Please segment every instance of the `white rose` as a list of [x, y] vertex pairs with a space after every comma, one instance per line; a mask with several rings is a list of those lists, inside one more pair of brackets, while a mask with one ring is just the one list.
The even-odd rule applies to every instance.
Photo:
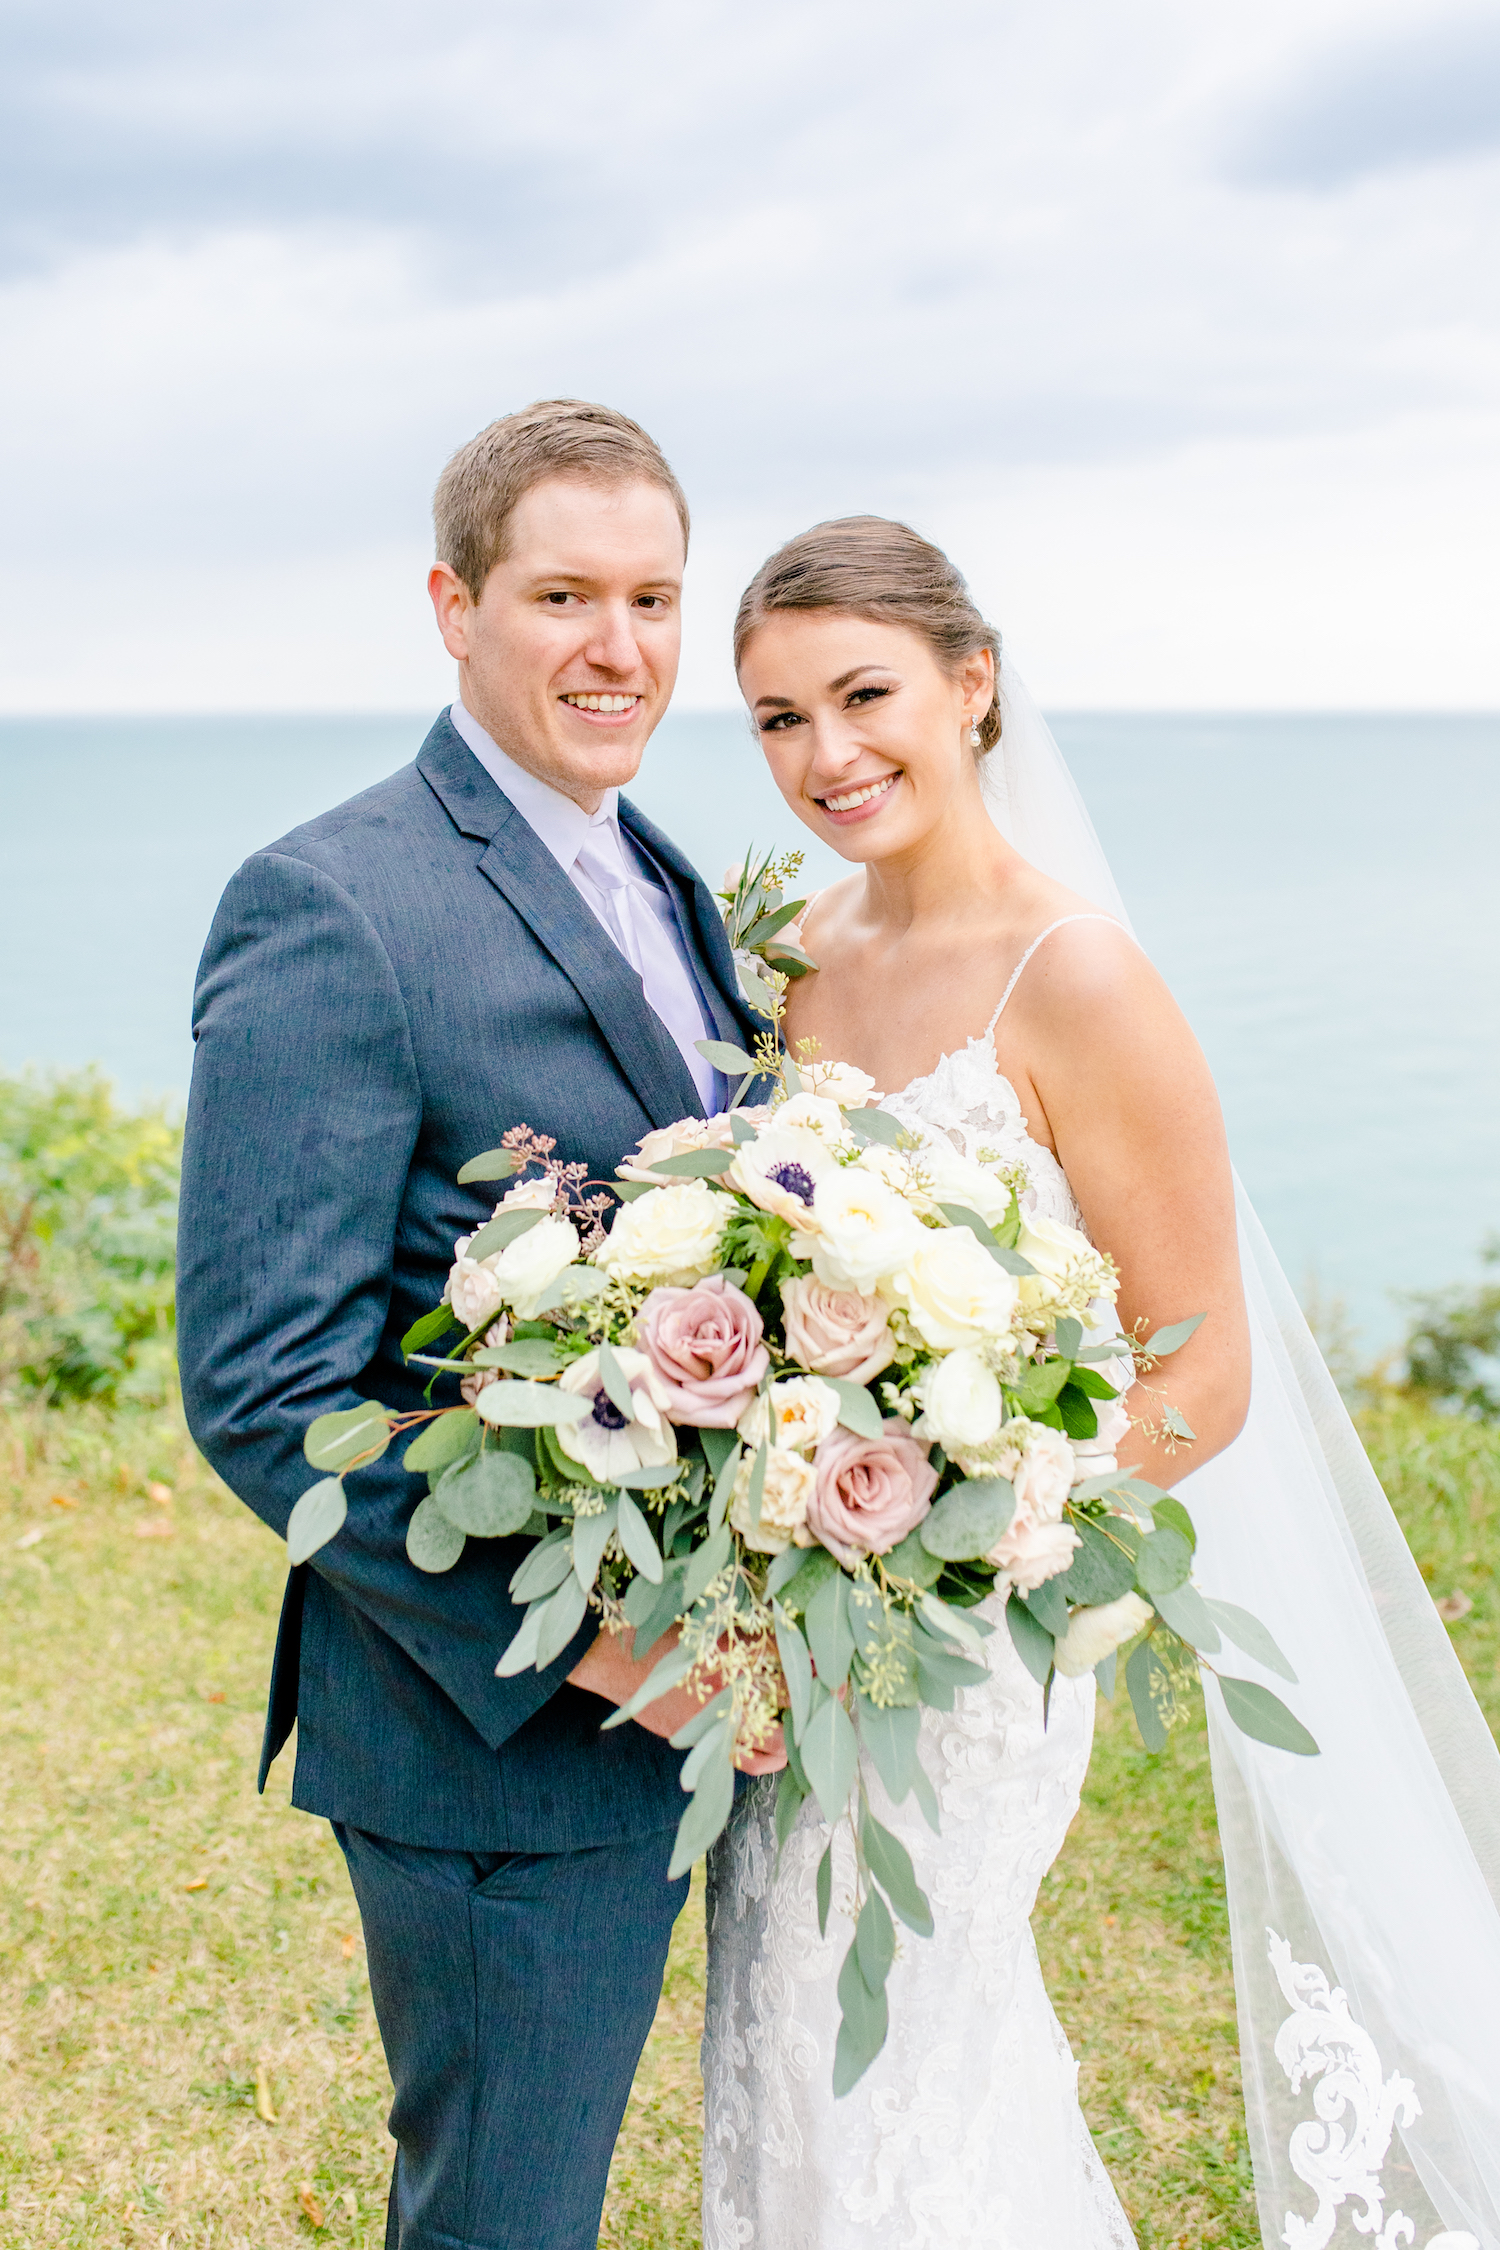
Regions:
[[912, 1193], [912, 1159], [908, 1154], [879, 1143], [871, 1143], [862, 1150], [856, 1160], [856, 1168], [869, 1172], [905, 1200], [915, 1205], [918, 1200]]
[[753, 1450], [766, 1440], [769, 1420], [771, 1445], [777, 1450], [809, 1452], [837, 1427], [840, 1404], [839, 1394], [831, 1385], [813, 1376], [789, 1378], [772, 1384], [767, 1393], [752, 1400], [737, 1424], [738, 1432]]
[[611, 1231], [594, 1255], [597, 1265], [623, 1281], [686, 1287], [717, 1269], [719, 1242], [733, 1205], [699, 1179], [657, 1188], [626, 1205], [617, 1215]]
[[999, 1429], [1004, 1406], [999, 1384], [979, 1351], [967, 1346], [949, 1353], [932, 1367], [920, 1388], [924, 1419], [916, 1434], [940, 1444], [951, 1455], [958, 1447], [985, 1445]]
[[806, 1229], [811, 1223], [815, 1186], [839, 1167], [821, 1135], [805, 1126], [782, 1126], [783, 1111], [751, 1141], [740, 1147], [725, 1178], [728, 1184], [750, 1198], [757, 1206]]
[[1012, 1585], [1023, 1593], [1033, 1591], [1049, 1579], [1066, 1571], [1081, 1540], [1071, 1524], [1061, 1522], [1033, 1524], [1014, 1522], [990, 1553], [990, 1558]]
[[[690, 1117], [647, 1133], [632, 1152], [616, 1166], [617, 1177], [650, 1185], [664, 1184], [656, 1178], [654, 1167], [675, 1155], [712, 1148], [729, 1148], [732, 1144], [732, 1131], [728, 1115], [722, 1113], [710, 1118]], [[741, 1113], [753, 1120], [768, 1113], [758, 1110]]]
[[545, 1216], [490, 1260], [502, 1298], [520, 1320], [534, 1317], [539, 1300], [552, 1283], [578, 1256], [580, 1247], [578, 1234], [567, 1220]]
[[919, 1208], [933, 1209], [942, 1204], [962, 1206], [978, 1215], [987, 1225], [995, 1226], [1008, 1215], [1012, 1191], [988, 1169], [963, 1157], [944, 1142], [926, 1145], [914, 1159], [913, 1168], [920, 1198]]
[[597, 1480], [608, 1484], [635, 1467], [664, 1465], [677, 1457], [675, 1433], [665, 1414], [666, 1388], [645, 1353], [617, 1345], [614, 1355], [631, 1392], [632, 1414], [628, 1420], [608, 1396], [599, 1376], [599, 1355], [595, 1351], [573, 1362], [559, 1379], [559, 1388], [593, 1399], [591, 1414], [580, 1422], [556, 1425], [555, 1436], [563, 1452], [582, 1463]]
[[890, 1290], [907, 1306], [913, 1323], [928, 1344], [938, 1350], [949, 1350], [1008, 1335], [1019, 1300], [1017, 1280], [996, 1262], [985, 1247], [965, 1227], [935, 1230], [922, 1229], [903, 1263], [892, 1275]]
[[495, 1217], [507, 1209], [533, 1208], [546, 1211], [552, 1209], [557, 1193], [557, 1183], [550, 1175], [544, 1175], [536, 1179], [520, 1182], [507, 1191], [495, 1208]]
[[873, 1078], [851, 1065], [831, 1059], [823, 1059], [799, 1065], [800, 1075], [811, 1093], [842, 1108], [855, 1108], [878, 1102], [884, 1097], [876, 1091]]
[[772, 1125], [779, 1130], [798, 1126], [817, 1134], [830, 1146], [846, 1146], [851, 1138], [836, 1101], [803, 1091], [780, 1105], [772, 1112]]
[[812, 1265], [818, 1278], [830, 1287], [866, 1292], [901, 1268], [925, 1234], [920, 1222], [898, 1194], [872, 1173], [858, 1164], [839, 1169], [817, 1184], [812, 1215], [817, 1232], [812, 1248]]
[[[1051, 1426], [1029, 1423], [1025, 1423], [1025, 1448], [1010, 1476], [1016, 1495], [1017, 1516], [1038, 1524], [1059, 1521], [1069, 1492], [1076, 1476], [1076, 1458], [1065, 1434]], [[1022, 1426], [1019, 1421], [1009, 1426], [1006, 1435]]]
[[466, 1254], [466, 1246], [473, 1238], [466, 1235], [455, 1243], [456, 1256], [444, 1288], [444, 1300], [450, 1303], [465, 1331], [473, 1332], [502, 1308], [502, 1295], [495, 1269], [498, 1260], [475, 1261]]
[[1016, 1249], [1035, 1269], [1034, 1275], [1022, 1277], [1020, 1296], [1023, 1311], [1033, 1327], [1044, 1320], [1050, 1323], [1065, 1313], [1081, 1318], [1098, 1299], [1113, 1301], [1118, 1291], [1118, 1279], [1109, 1260], [1099, 1253], [1080, 1230], [1040, 1215], [1024, 1217]]
[[1054, 1662], [1058, 1672], [1069, 1677], [1081, 1677], [1142, 1629], [1153, 1615], [1151, 1606], [1132, 1590], [1103, 1605], [1082, 1607], [1073, 1611], [1066, 1633], [1055, 1643]]
[[778, 1554], [794, 1541], [800, 1546], [812, 1543], [804, 1530], [808, 1500], [817, 1479], [812, 1462], [796, 1451], [776, 1450], [767, 1455], [758, 1528], [751, 1528], [749, 1494], [754, 1465], [754, 1455], [743, 1458], [737, 1475], [729, 1515], [730, 1524], [742, 1536], [747, 1547], [762, 1553]]

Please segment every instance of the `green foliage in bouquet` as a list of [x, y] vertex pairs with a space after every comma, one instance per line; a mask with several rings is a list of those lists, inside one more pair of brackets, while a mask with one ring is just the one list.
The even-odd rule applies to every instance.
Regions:
[[0, 1385], [56, 1398], [158, 1404], [169, 1396], [174, 1378], [173, 1280], [181, 1131], [164, 1104], [129, 1113], [117, 1106], [109, 1082], [96, 1070], [0, 1079]]
[[[911, 1800], [936, 1831], [938, 1802], [920, 1756], [921, 1717], [986, 1679], [986, 1642], [1002, 1622], [1049, 1708], [1054, 1679], [1094, 1671], [1111, 1694], [1118, 1663], [1146, 1747], [1161, 1749], [1190, 1679], [1214, 1672], [1231, 1721], [1263, 1743], [1304, 1756], [1318, 1747], [1271, 1689], [1213, 1664], [1227, 1641], [1277, 1676], [1294, 1674], [1256, 1619], [1194, 1585], [1192, 1517], [1175, 1496], [1117, 1467], [1113, 1448], [1130, 1424], [1118, 1395], [1189, 1340], [1199, 1319], [1181, 1320], [1144, 1342], [1118, 1333], [1114, 1266], [1079, 1231], [1026, 1210], [1024, 1172], [909, 1138], [862, 1072], [780, 1043], [782, 971], [765, 968], [768, 1032], [752, 1054], [705, 1041], [715, 1065], [743, 1074], [730, 1112], [648, 1133], [607, 1195], [521, 1125], [465, 1168], [461, 1181], [512, 1181], [488, 1223], [458, 1242], [444, 1300], [402, 1340], [407, 1359], [461, 1385], [464, 1403], [397, 1416], [373, 1401], [313, 1423], [305, 1453], [321, 1477], [293, 1510], [288, 1547], [301, 1561], [343, 1524], [343, 1476], [413, 1430], [404, 1465], [429, 1487], [409, 1518], [408, 1556], [420, 1570], [451, 1569], [470, 1538], [525, 1540], [509, 1585], [525, 1615], [496, 1672], [544, 1668], [570, 1646], [589, 1614], [659, 1661], [606, 1726], [624, 1725], [672, 1689], [686, 1688], [700, 1706], [674, 1737], [688, 1799], [670, 1862], [675, 1875], [708, 1851], [730, 1818], [736, 1760], [785, 1741], [775, 1820], [782, 1844], [810, 1802], [831, 1830], [847, 1819], [853, 1851], [852, 1939], [840, 1972], [835, 2094], [854, 2086], [885, 2043], [896, 1924], [931, 1935], [933, 1914], [885, 1808]], [[784, 904], [763, 863], [725, 896], [732, 937], [779, 944]], [[833, 1910], [833, 1837], [815, 1878], [820, 1926]], [[1179, 1413], [1159, 1402], [1154, 1426], [1170, 1447], [1193, 1440]], [[757, 888], [778, 903], [752, 919]]]

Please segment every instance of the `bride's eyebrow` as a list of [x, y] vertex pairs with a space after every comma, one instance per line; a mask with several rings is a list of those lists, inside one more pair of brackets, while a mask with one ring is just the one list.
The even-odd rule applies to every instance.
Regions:
[[[836, 678], [828, 684], [827, 693], [837, 694], [848, 686], [864, 672], [885, 672], [889, 668], [878, 664], [867, 664], [852, 669]], [[792, 709], [796, 707], [791, 699], [773, 695], [758, 697], [753, 708]]]

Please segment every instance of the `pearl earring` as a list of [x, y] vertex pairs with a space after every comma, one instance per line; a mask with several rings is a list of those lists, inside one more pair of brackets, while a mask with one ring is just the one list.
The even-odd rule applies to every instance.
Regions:
[[970, 747], [976, 750], [981, 748], [981, 738], [978, 720], [972, 718], [969, 730], [969, 741]]

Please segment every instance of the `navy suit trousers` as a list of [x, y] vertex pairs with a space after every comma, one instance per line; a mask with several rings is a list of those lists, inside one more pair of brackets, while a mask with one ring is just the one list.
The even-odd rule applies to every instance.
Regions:
[[688, 1879], [666, 1880], [674, 1831], [567, 1853], [463, 1852], [394, 1843], [336, 1822], [362, 1918], [375, 2008], [396, 2092], [389, 2125], [398, 2147], [386, 2238], [387, 2250], [595, 2250], [612, 2150], [659, 1997], [672, 1926], [687, 1897]]

